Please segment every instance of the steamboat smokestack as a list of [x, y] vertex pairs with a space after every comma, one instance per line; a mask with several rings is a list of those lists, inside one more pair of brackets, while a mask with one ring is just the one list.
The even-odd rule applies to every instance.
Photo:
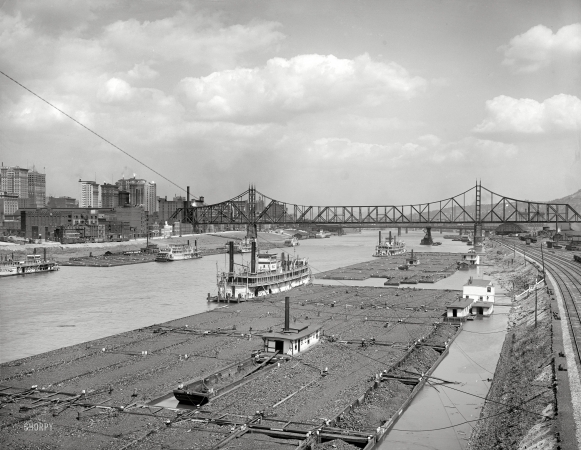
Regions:
[[389, 244], [391, 244], [392, 240], [391, 229], [389, 232]]
[[290, 323], [290, 297], [285, 297], [285, 319], [284, 330], [282, 331], [289, 331]]
[[256, 273], [256, 240], [253, 239], [251, 245], [251, 273]]
[[379, 245], [381, 245], [381, 241], [382, 235], [381, 237], [382, 234], [380, 230], [379, 232]]
[[229, 272], [232, 273], [234, 272], [234, 243], [233, 241], [229, 241], [229, 252], [228, 250], [229, 256]]

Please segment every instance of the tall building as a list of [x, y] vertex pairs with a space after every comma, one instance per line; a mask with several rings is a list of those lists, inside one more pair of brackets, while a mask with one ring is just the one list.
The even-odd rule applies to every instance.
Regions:
[[2, 165], [0, 168], [0, 172], [1, 182], [0, 191], [16, 195], [21, 199], [25, 199], [29, 197], [28, 178], [28, 169], [21, 168], [17, 166], [11, 167]]
[[157, 211], [157, 207], [156, 186], [155, 182], [149, 182], [143, 179], [137, 179], [134, 173], [134, 177], [127, 179], [124, 178], [117, 181], [116, 184], [120, 191], [128, 191], [130, 199], [129, 202], [131, 206], [143, 206], [144, 210], [151, 214], [152, 213]]
[[79, 205], [80, 208], [92, 207], [96, 208], [100, 207], [99, 186], [95, 181], [83, 181], [79, 178], [79, 183], [81, 183], [81, 195]]
[[38, 172], [33, 169], [32, 171], [28, 171], [28, 196], [30, 200], [29, 204], [30, 207], [43, 208], [46, 206], [46, 175]]
[[99, 186], [101, 199], [101, 208], [114, 208], [119, 206], [119, 189], [117, 185], [105, 183]]
[[146, 183], [146, 201], [144, 205], [145, 210], [150, 214], [152, 214], [158, 211], [158, 205], [156, 193], [156, 185], [154, 181]]

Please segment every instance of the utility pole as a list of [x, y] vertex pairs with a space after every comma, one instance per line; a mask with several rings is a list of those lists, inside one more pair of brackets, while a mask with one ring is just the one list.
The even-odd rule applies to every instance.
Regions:
[[[535, 293], [535, 328], [537, 328], [537, 306], [538, 302], [537, 291], [537, 282], [535, 282], [535, 287], [534, 285]], [[537, 280], [538, 278], [538, 273], [537, 275]]]
[[546, 285], [546, 281], [545, 279], [546, 275], [544, 261], [543, 244], [542, 240], [541, 243], [541, 248], [542, 264], [543, 276], [543, 280], [545, 283]]

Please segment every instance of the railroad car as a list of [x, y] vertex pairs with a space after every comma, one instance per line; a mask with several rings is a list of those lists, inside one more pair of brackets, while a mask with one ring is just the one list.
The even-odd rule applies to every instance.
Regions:
[[579, 255], [575, 254], [574, 257], [574, 261], [579, 262], [577, 263], [581, 263], [581, 255]]

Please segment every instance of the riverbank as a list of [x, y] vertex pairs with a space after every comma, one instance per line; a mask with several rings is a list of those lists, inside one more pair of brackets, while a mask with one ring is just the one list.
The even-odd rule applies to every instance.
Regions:
[[[545, 288], [540, 287], [536, 292], [515, 300], [509, 314], [508, 332], [500, 356], [486, 403], [480, 414], [480, 419], [475, 425], [468, 448], [472, 450], [485, 450], [493, 448], [528, 449], [532, 448], [546, 450], [559, 448], [559, 430], [556, 418], [558, 413], [556, 395], [557, 390], [556, 373], [561, 368], [555, 364], [553, 342], [555, 331], [554, 323], [560, 319], [555, 304]], [[514, 253], [504, 247], [496, 245], [491, 248], [492, 257], [505, 267], [516, 266], [514, 272], [507, 274], [492, 272], [498, 283], [510, 288], [516, 286], [512, 294], [519, 294], [524, 286], [533, 283], [537, 273], [536, 268], [529, 263], [525, 266], [522, 256]]]
[[[34, 252], [42, 255], [46, 250], [47, 258], [60, 262], [69, 261], [70, 258], [87, 258], [93, 256], [101, 256], [106, 252], [116, 253], [133, 252], [139, 251], [146, 246], [147, 241], [144, 237], [133, 241], [76, 244], [63, 244], [48, 241], [38, 244], [29, 244], [23, 245], [3, 243], [0, 247], [0, 259], [8, 258], [20, 259]], [[222, 253], [229, 240], [240, 241], [247, 233], [243, 231], [232, 231], [220, 233], [174, 236], [169, 239], [157, 238], [148, 240], [150, 244], [165, 245], [169, 243], [176, 244], [189, 244], [193, 246], [196, 242], [198, 248], [203, 255]], [[279, 234], [258, 232], [259, 247], [268, 248], [282, 247], [288, 236]]]

